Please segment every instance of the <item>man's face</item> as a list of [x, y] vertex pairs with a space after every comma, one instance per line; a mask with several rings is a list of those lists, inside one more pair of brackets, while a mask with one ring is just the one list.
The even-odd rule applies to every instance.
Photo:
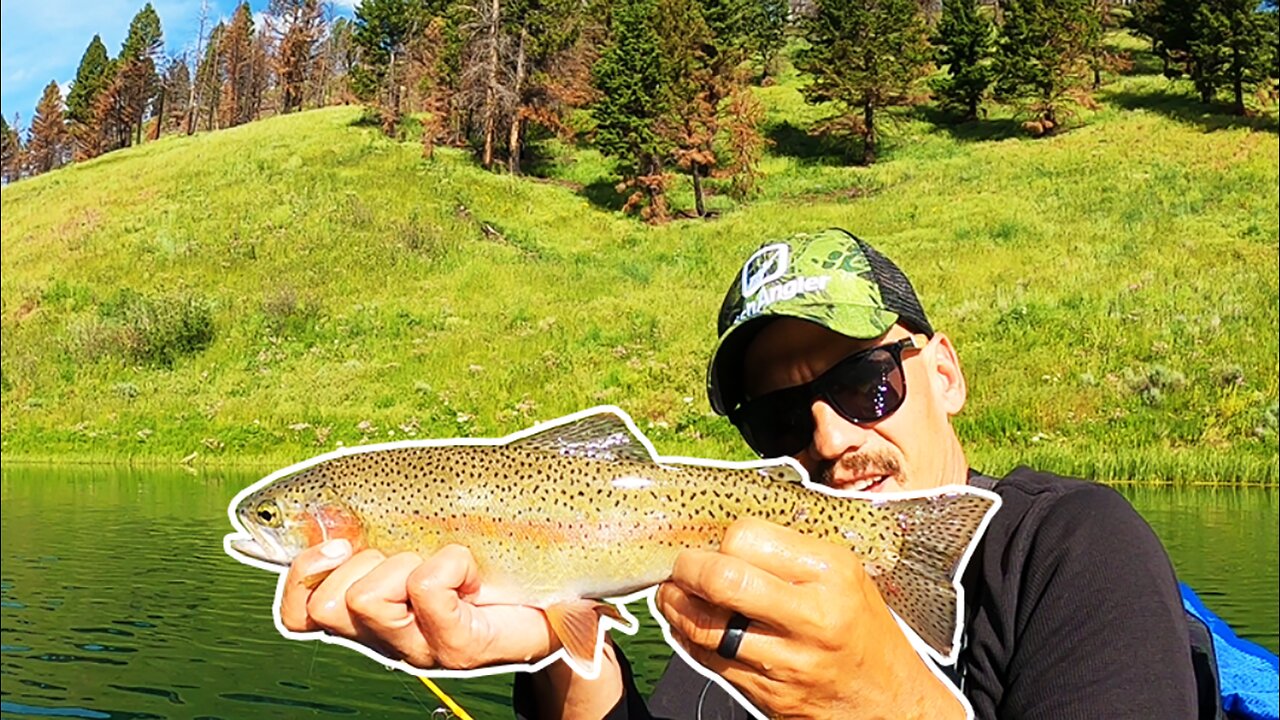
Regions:
[[[966, 389], [955, 353], [946, 337], [937, 333], [922, 350], [903, 352], [906, 393], [904, 402], [895, 412], [875, 422], [858, 424], [849, 421], [819, 397], [810, 404], [815, 426], [811, 444], [795, 457], [815, 480], [837, 488], [882, 492], [928, 489], [951, 483], [964, 483], [967, 468], [949, 420], [964, 404]], [[807, 321], [784, 318], [769, 323], [751, 342], [744, 356], [744, 378], [747, 395], [752, 398], [780, 389], [808, 383], [851, 354], [911, 336], [907, 330], [896, 325], [882, 337], [872, 340], [854, 340]]]

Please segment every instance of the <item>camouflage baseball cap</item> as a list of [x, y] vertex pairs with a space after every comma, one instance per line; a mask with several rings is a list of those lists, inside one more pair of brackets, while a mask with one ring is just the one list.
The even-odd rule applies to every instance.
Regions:
[[790, 317], [806, 320], [856, 339], [871, 339], [881, 336], [897, 322], [909, 330], [932, 336], [933, 330], [908, 279], [894, 263], [860, 239], [841, 229], [831, 229], [816, 233], [801, 233], [763, 245], [745, 262], [728, 291], [721, 308], [718, 323], [719, 339], [708, 367], [707, 386], [711, 407], [719, 414], [727, 414], [743, 400], [741, 357], [752, 338], [772, 319]]

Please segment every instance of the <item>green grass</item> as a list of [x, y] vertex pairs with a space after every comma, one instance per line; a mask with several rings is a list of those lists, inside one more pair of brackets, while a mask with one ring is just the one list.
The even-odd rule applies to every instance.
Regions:
[[[721, 295], [744, 255], [766, 238], [837, 225], [872, 241], [908, 270], [935, 324], [955, 339], [971, 385], [969, 406], [956, 422], [976, 465], [994, 473], [1021, 462], [1111, 479], [1277, 483], [1278, 284], [1277, 143], [1274, 114], [1246, 121], [1202, 110], [1183, 85], [1137, 72], [1114, 79], [1072, 131], [1039, 141], [1021, 137], [1013, 111], [996, 108], [986, 121], [942, 127], [928, 108], [893, 112], [882, 163], [867, 169], [844, 165], [840, 149], [810, 138], [805, 130], [826, 111], [803, 104], [793, 72], [760, 93], [768, 108], [770, 148], [758, 197], [738, 204], [712, 182], [718, 219], [651, 227], [619, 214], [609, 163], [596, 152], [546, 142], [534, 179], [486, 173], [462, 152], [444, 149], [428, 163], [415, 142], [394, 143], [359, 123], [355, 107], [313, 111], [189, 138], [167, 138], [4, 188], [0, 405], [4, 459], [67, 460], [270, 464], [299, 460], [337, 445], [413, 437], [503, 434], [595, 404], [617, 403], [633, 415], [663, 453], [744, 459], [748, 452], [729, 425], [707, 411], [702, 381]], [[672, 191], [677, 209], [693, 205], [687, 184]]]

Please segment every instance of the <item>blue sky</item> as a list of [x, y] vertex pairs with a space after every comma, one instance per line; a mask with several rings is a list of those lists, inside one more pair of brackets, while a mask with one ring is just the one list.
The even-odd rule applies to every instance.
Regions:
[[[23, 128], [27, 127], [35, 106], [49, 80], [56, 80], [66, 88], [75, 75], [81, 56], [94, 34], [99, 34], [112, 57], [119, 52], [132, 18], [147, 0], [4, 0], [0, 5], [0, 108], [9, 122], [19, 112]], [[202, 0], [150, 0], [161, 20], [167, 54], [176, 54], [187, 48], [194, 50]], [[228, 17], [237, 4], [236, 0], [209, 0], [211, 24]], [[348, 10], [357, 0], [333, 2], [336, 11]], [[265, 9], [268, 0], [250, 0], [255, 13]]]

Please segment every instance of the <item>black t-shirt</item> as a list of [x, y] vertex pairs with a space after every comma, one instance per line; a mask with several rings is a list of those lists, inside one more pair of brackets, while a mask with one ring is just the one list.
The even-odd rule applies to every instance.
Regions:
[[[986, 530], [965, 571], [966, 616], [965, 643], [953, 675], [974, 708], [976, 718], [1054, 719], [1196, 718], [1196, 691], [1185, 617], [1175, 577], [1166, 553], [1150, 528], [1123, 497], [1106, 486], [1019, 468], [994, 485], [1003, 503]], [[636, 691], [627, 662], [620, 654], [627, 694], [607, 717], [611, 720], [646, 718], [745, 720], [752, 717], [717, 684], [709, 681], [674, 655], [647, 702]], [[515, 707], [518, 718], [535, 718], [528, 675], [518, 674], [515, 686]]]

